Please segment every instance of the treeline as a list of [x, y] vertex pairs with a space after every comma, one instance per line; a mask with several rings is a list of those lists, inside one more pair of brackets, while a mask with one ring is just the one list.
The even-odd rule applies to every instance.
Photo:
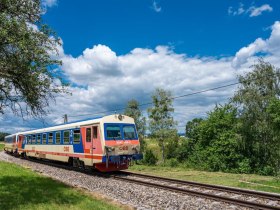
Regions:
[[[153, 107], [148, 110], [149, 122], [145, 128], [145, 123], [142, 123], [140, 130], [148, 130], [152, 138], [156, 139], [161, 149], [163, 164], [167, 163], [172, 166], [176, 166], [182, 164], [189, 167], [212, 171], [218, 171], [238, 173], [256, 173], [264, 175], [279, 175], [280, 169], [280, 70], [269, 63], [259, 60], [258, 63], [252, 66], [252, 71], [243, 76], [237, 76], [240, 83], [233, 97], [229, 99], [227, 103], [223, 105], [216, 105], [215, 108], [208, 113], [206, 118], [196, 118], [186, 123], [186, 138], [179, 138], [177, 134], [176, 125], [172, 117], [172, 98], [170, 92], [158, 89], [156, 91], [152, 97], [153, 101]], [[144, 157], [144, 163], [149, 164], [156, 164], [158, 160], [153, 151], [148, 149], [143, 146]], [[139, 112], [138, 115], [142, 121], [146, 121]], [[141, 134], [141, 141], [143, 142], [143, 134]], [[139, 124], [136, 122], [139, 129]]]
[[0, 141], [4, 141], [5, 136], [10, 135], [9, 133], [0, 132]]

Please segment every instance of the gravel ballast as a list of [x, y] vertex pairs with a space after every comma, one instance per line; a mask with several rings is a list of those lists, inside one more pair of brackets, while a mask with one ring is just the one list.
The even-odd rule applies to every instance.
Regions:
[[140, 185], [112, 179], [113, 178], [106, 178], [98, 176], [89, 175], [82, 172], [73, 171], [46, 165], [14, 157], [9, 155], [4, 152], [0, 152], [0, 160], [3, 161], [14, 163], [21, 166], [30, 168], [31, 170], [60, 181], [68, 185], [85, 189], [91, 192], [97, 193], [103, 196], [110, 198], [115, 201], [124, 205], [128, 205], [136, 209], [142, 210], [147, 209], [168, 209], [172, 210], [179, 209], [181, 210], [186, 209], [198, 209], [202, 210], [207, 209], [232, 209], [246, 209], [248, 208], [238, 207], [231, 204], [223, 203], [193, 196], [184, 195], [168, 191]]

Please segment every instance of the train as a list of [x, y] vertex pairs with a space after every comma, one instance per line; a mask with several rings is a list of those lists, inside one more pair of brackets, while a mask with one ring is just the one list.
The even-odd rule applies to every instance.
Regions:
[[24, 158], [34, 158], [65, 162], [74, 167], [92, 168], [101, 172], [106, 172], [124, 170], [129, 168], [133, 160], [141, 160], [143, 156], [140, 151], [140, 144], [134, 119], [128, 116], [120, 114], [114, 114], [96, 118], [39, 129], [16, 133], [5, 137], [5, 141], [4, 150], [9, 153], [20, 156]]

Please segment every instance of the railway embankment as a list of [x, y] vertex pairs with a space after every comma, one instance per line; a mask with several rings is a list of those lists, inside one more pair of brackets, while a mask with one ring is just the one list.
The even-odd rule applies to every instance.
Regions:
[[222, 202], [218, 202], [214, 200], [200, 197], [183, 194], [166, 190], [138, 184], [104, 177], [100, 176], [95, 176], [91, 174], [54, 167], [40, 163], [30, 161], [13, 157], [3, 152], [0, 152], [0, 161], [10, 162], [32, 170], [36, 172], [71, 186], [84, 189], [88, 192], [96, 193], [102, 196], [109, 198], [118, 203], [129, 206], [136, 209], [246, 209], [248, 208], [233, 205], [233, 204]]

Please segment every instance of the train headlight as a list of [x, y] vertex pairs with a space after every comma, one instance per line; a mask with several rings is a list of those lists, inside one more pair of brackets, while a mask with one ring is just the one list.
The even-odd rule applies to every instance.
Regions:
[[105, 150], [108, 152], [111, 152], [115, 150], [115, 148], [113, 147], [105, 146]]

